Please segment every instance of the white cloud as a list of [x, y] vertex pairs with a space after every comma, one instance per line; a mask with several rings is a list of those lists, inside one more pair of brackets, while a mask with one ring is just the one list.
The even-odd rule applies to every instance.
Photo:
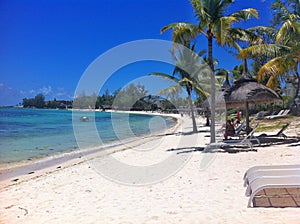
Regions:
[[39, 92], [45, 95], [48, 95], [52, 93], [52, 87], [51, 86], [47, 86], [47, 87], [44, 86], [38, 90]]
[[49, 85], [47, 86], [38, 87], [34, 89], [22, 89], [20, 90], [14, 89], [5, 85], [4, 83], [0, 83], [0, 106], [6, 106], [15, 105], [19, 103], [21, 103], [23, 98], [32, 98], [36, 96], [37, 94], [42, 93], [45, 97], [46, 100], [53, 100], [54, 98], [62, 100], [72, 100], [73, 98], [73, 92], [64, 88], [60, 87], [53, 87]]

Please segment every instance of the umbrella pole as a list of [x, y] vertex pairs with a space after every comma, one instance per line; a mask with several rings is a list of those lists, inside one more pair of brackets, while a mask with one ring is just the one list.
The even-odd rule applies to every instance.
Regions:
[[225, 126], [226, 128], [228, 117], [228, 113], [227, 115], [228, 110], [227, 109], [227, 105], [225, 105]]
[[249, 122], [250, 124], [249, 119], [249, 106], [247, 101], [245, 104], [246, 112], [245, 110], [246, 114], [246, 133], [249, 134], [250, 132], [250, 126]]

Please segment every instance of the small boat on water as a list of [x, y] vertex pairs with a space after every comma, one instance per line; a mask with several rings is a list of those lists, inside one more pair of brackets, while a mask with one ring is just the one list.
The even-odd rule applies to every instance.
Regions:
[[79, 119], [83, 122], [85, 122], [89, 121], [89, 118], [85, 116], [83, 116]]

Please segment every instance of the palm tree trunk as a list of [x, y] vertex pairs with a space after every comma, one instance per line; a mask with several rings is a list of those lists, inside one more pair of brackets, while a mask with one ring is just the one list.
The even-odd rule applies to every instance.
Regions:
[[208, 39], [208, 61], [211, 71], [211, 75], [210, 79], [211, 85], [211, 122], [210, 131], [211, 137], [210, 142], [213, 143], [216, 141], [215, 136], [215, 90], [215, 78], [213, 60], [212, 47], [213, 35], [210, 30], [207, 31]]
[[191, 96], [191, 92], [188, 86], [187, 88], [188, 96], [188, 100], [191, 113], [193, 128], [193, 133], [196, 133], [197, 131], [197, 127], [195, 118], [194, 109]]
[[248, 65], [246, 57], [244, 60], [243, 58], [243, 65], [244, 63], [243, 68], [243, 75], [248, 75], [249, 70], [248, 69]]
[[295, 95], [293, 101], [296, 106], [297, 111], [298, 113], [298, 106], [296, 100], [298, 96], [300, 87], [300, 76], [298, 70], [296, 72], [297, 81], [297, 85]]

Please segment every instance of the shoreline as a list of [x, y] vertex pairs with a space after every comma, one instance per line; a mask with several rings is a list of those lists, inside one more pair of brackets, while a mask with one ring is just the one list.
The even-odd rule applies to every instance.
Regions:
[[[58, 223], [131, 223], [135, 224], [148, 223], [219, 223], [229, 224], [234, 223], [246, 224], [251, 223], [261, 224], [278, 223], [286, 223], [295, 224], [299, 222], [298, 208], [247, 208], [248, 199], [245, 195], [245, 189], [243, 185], [243, 174], [249, 168], [256, 165], [267, 165], [294, 164], [299, 163], [300, 153], [299, 147], [291, 147], [287, 144], [267, 147], [255, 147], [257, 151], [234, 153], [206, 153], [196, 148], [209, 143], [208, 128], [204, 126], [205, 121], [201, 119], [202, 125], [198, 123], [199, 133], [191, 133], [192, 123], [190, 118], [184, 116], [179, 127], [170, 134], [159, 135], [153, 135], [119, 147], [112, 147], [109, 154], [102, 155], [98, 153], [94, 154], [87, 159], [82, 157], [67, 161], [58, 167], [49, 167], [31, 174], [20, 176], [18, 181], [12, 181], [0, 182], [1, 212], [0, 223], [20, 223], [24, 224], [41, 223], [53, 224]], [[139, 167], [151, 166], [171, 156], [178, 158], [190, 157], [182, 167], [164, 178], [157, 179], [157, 182], [143, 185], [120, 183], [104, 176], [97, 169], [97, 164], [106, 164], [106, 168], [116, 174], [130, 178], [129, 170], [116, 169], [108, 163], [108, 157], [112, 157], [129, 165]], [[211, 158], [210, 163], [205, 167], [201, 166], [206, 158]], [[160, 173], [165, 174], [166, 169], [159, 169]], [[149, 145], [153, 151], [147, 151]], [[173, 164], [173, 160], [168, 164]], [[151, 173], [147, 174], [151, 177]]]
[[[201, 119], [202, 125], [198, 125], [199, 133], [191, 133], [192, 123], [188, 116], [183, 116], [182, 122], [172, 134], [154, 135], [118, 147], [114, 147], [104, 156], [99, 152], [86, 157], [77, 158], [65, 162], [61, 165], [43, 169], [31, 174], [20, 176], [18, 181], [11, 181], [1, 182], [0, 195], [1, 199], [0, 208], [0, 223], [20, 223], [24, 224], [45, 223], [51, 224], [62, 223], [130, 223], [134, 224], [147, 223], [207, 223], [211, 224], [218, 223], [228, 224], [235, 223], [245, 224], [252, 223], [274, 224], [281, 223], [295, 224], [299, 222], [298, 208], [247, 208], [248, 201], [243, 184], [243, 176], [246, 170], [255, 165], [266, 165], [295, 164], [299, 163], [300, 151], [297, 147], [291, 147], [287, 144], [267, 147], [255, 147], [257, 151], [233, 153], [206, 153], [197, 149], [209, 143], [208, 128], [204, 126], [205, 121]], [[115, 167], [110, 163], [109, 156], [117, 160], [137, 168], [136, 172], [145, 167], [151, 167], [171, 156], [175, 159], [189, 157], [178, 170], [167, 175], [166, 170], [168, 166], [162, 165], [158, 174], [166, 175], [156, 181], [143, 185], [131, 181], [123, 183], [103, 175], [97, 168], [97, 164], [104, 164], [106, 169], [119, 177], [130, 177], [130, 173], [120, 167]], [[211, 158], [210, 163], [205, 167], [201, 166], [205, 160]], [[151, 177], [150, 171], [145, 177]], [[177, 160], [171, 160], [170, 164]]]
[[[82, 149], [78, 148], [73, 150], [62, 152], [55, 153], [50, 155], [46, 155], [41, 157], [36, 157], [24, 160], [9, 163], [1, 164], [0, 169], [0, 183], [3, 182], [14, 179], [19, 179], [15, 177], [17, 177], [29, 174], [33, 174], [38, 171], [51, 167], [58, 166], [62, 164], [70, 162], [74, 160], [81, 160], [83, 157], [88, 156], [95, 154], [100, 154], [100, 156], [103, 156], [123, 150], [122, 145], [131, 144], [138, 142], [147, 138], [151, 138], [153, 135], [167, 133], [171, 133], [177, 130], [182, 123], [180, 115], [176, 114], [165, 114], [155, 113], [128, 111], [104, 111], [110, 113], [115, 113], [140, 114], [158, 116], [163, 116], [172, 118], [176, 123], [172, 126], [168, 128], [154, 132], [145, 134], [142, 134], [138, 136], [124, 139], [111, 141], [98, 146], [90, 147]], [[116, 148], [122, 148], [117, 150]], [[96, 111], [90, 111], [93, 112], [98, 112]]]

